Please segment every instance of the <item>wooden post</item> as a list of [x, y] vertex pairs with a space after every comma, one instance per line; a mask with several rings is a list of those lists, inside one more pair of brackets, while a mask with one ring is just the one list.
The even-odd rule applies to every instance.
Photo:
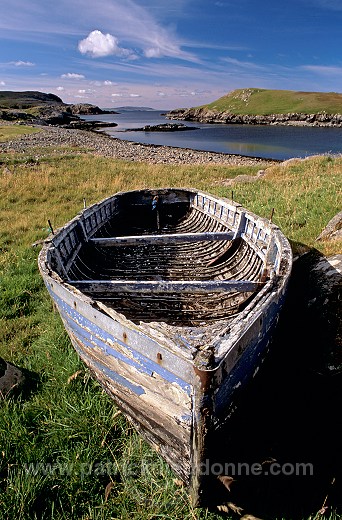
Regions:
[[48, 224], [52, 234], [54, 234], [54, 231], [50, 220], [48, 218]]
[[159, 205], [159, 196], [157, 195], [153, 198], [152, 203], [152, 210], [155, 210], [156, 212], [156, 221], [157, 229], [159, 232], [160, 226], [160, 222]]

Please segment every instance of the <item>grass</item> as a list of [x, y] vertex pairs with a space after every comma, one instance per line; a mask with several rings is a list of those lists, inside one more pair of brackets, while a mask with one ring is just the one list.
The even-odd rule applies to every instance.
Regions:
[[220, 112], [224, 111], [228, 111], [235, 114], [260, 115], [291, 113], [295, 112], [309, 114], [324, 112], [331, 114], [342, 113], [342, 94], [338, 93], [306, 92], [301, 92], [286, 90], [274, 90], [251, 88], [246, 89], [238, 89], [231, 92], [211, 103], [205, 106], [205, 108], [216, 110]]
[[[190, 186], [230, 198], [232, 188], [224, 187], [221, 181], [242, 174], [254, 175], [260, 167], [188, 166], [152, 165], [112, 160], [85, 154], [74, 156], [71, 148], [69, 154], [62, 153], [44, 157], [44, 161], [31, 161], [19, 154], [0, 156], [0, 341], [2, 357], [31, 372], [31, 388], [17, 396], [9, 396], [1, 402], [0, 423], [0, 519], [100, 520], [119, 519], [219, 519], [228, 515], [202, 509], [194, 510], [190, 504], [187, 492], [160, 457], [141, 440], [112, 402], [91, 377], [72, 348], [58, 315], [53, 311], [51, 302], [37, 269], [37, 249], [30, 246], [33, 242], [48, 235], [48, 218], [56, 229], [83, 208], [83, 197], [90, 204], [117, 191], [150, 186]], [[341, 208], [342, 159], [322, 156], [270, 167], [260, 181], [233, 186], [234, 199], [260, 215], [268, 216], [275, 207], [274, 220], [291, 240], [294, 248], [305, 246], [316, 247], [326, 254], [341, 253], [341, 242], [317, 243], [315, 239], [322, 229]], [[337, 520], [338, 516], [332, 512], [329, 520]]]
[[11, 125], [5, 125], [1, 126], [0, 124], [0, 142], [2, 142], [10, 140], [21, 135], [27, 135], [27, 134], [39, 132], [39, 129], [32, 127], [27, 126]]

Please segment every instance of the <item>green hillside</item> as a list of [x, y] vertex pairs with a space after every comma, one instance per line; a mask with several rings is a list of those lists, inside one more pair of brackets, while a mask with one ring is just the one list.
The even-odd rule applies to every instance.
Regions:
[[252, 88], [246, 89], [238, 89], [231, 92], [211, 103], [202, 107], [221, 112], [228, 111], [234, 114], [259, 115], [294, 113], [299, 113], [312, 114], [320, 112], [325, 112], [331, 114], [342, 113], [342, 94], [338, 93], [306, 92], [283, 90], [272, 90]]
[[24, 109], [42, 105], [47, 104], [59, 104], [64, 105], [63, 101], [57, 96], [53, 94], [48, 94], [36, 91], [26, 91], [22, 92], [8, 91], [0, 91], [0, 108], [11, 109]]

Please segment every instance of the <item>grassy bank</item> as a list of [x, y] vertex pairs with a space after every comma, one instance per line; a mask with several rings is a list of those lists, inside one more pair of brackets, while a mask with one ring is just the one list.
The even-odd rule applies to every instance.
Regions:
[[39, 132], [39, 129], [31, 127], [14, 125], [11, 126], [7, 125], [0, 126], [0, 142], [8, 141], [15, 137], [19, 135], [26, 135], [26, 134]]
[[240, 183], [228, 188], [223, 185], [223, 180], [243, 174], [255, 175], [259, 167], [188, 166], [152, 165], [112, 160], [85, 154], [76, 156], [72, 148], [69, 153], [46, 155], [43, 161], [19, 154], [0, 155], [0, 356], [29, 371], [28, 385], [19, 396], [10, 396], [1, 402], [0, 421], [0, 519], [98, 520], [121, 519], [217, 519], [222, 517], [220, 513], [192, 509], [186, 490], [162, 461], [129, 426], [116, 407], [91, 378], [73, 350], [58, 316], [54, 311], [37, 269], [37, 248], [30, 247], [32, 243], [49, 235], [48, 218], [56, 229], [83, 208], [83, 197], [90, 204], [117, 191], [145, 187], [172, 186], [190, 186], [230, 198], [233, 190], [234, 199], [260, 215], [268, 217], [274, 207], [274, 221], [292, 241], [294, 249], [314, 246], [327, 254], [341, 252], [341, 242], [316, 243], [315, 239], [329, 220], [339, 211], [341, 206], [342, 158], [320, 157], [273, 166], [256, 183]]
[[316, 92], [301, 92], [286, 90], [275, 90], [251, 88], [245, 89], [238, 89], [231, 92], [211, 103], [204, 106], [209, 109], [214, 109], [218, 111], [228, 111], [234, 114], [257, 115], [296, 113], [312, 114], [322, 112], [330, 114], [342, 113], [342, 94], [332, 92], [328, 93]]

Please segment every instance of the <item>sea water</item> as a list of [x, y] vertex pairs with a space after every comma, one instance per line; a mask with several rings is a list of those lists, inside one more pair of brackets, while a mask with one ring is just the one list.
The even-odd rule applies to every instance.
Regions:
[[[166, 111], [162, 112], [148, 110], [116, 109], [121, 113], [90, 116], [83, 116], [82, 119], [115, 122], [118, 126], [101, 129], [111, 136], [120, 139], [147, 144], [161, 145], [232, 154], [280, 160], [284, 160], [295, 157], [302, 158], [312, 155], [333, 154], [342, 154], [342, 128], [294, 126], [222, 124], [206, 124], [193, 122], [168, 120], [165, 116]], [[131, 131], [149, 125], [157, 125], [166, 123], [182, 123], [193, 129], [183, 131], [161, 132]]]

